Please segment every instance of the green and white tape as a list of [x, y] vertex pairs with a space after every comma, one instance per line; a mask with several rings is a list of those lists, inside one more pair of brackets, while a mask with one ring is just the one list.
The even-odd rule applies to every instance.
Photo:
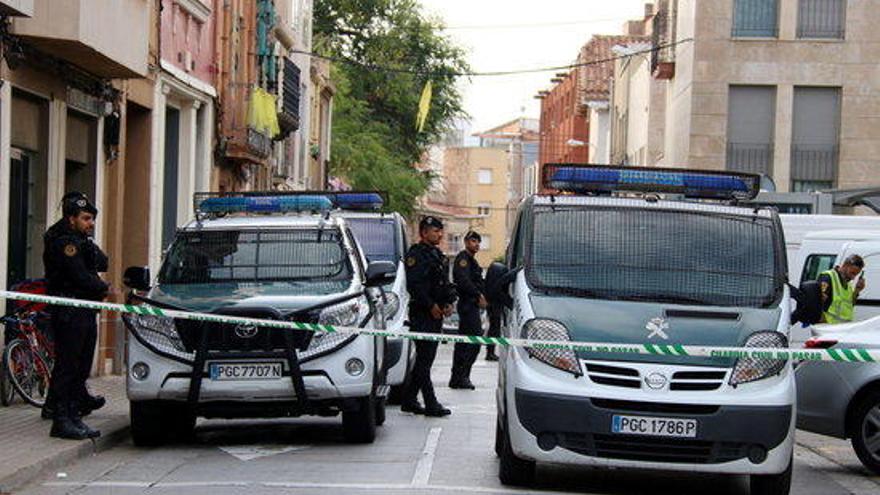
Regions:
[[119, 304], [6, 291], [0, 291], [0, 298], [19, 300], [54, 305], [123, 313], [157, 316], [199, 321], [318, 332], [335, 333], [471, 344], [556, 349], [570, 349], [575, 351], [614, 354], [627, 354], [729, 358], [744, 358], [865, 363], [880, 362], [880, 349], [794, 349], [703, 346], [672, 344], [651, 344], [600, 343], [567, 341], [533, 340], [517, 338], [475, 336], [405, 332], [261, 319], [166, 309], [145, 305]]

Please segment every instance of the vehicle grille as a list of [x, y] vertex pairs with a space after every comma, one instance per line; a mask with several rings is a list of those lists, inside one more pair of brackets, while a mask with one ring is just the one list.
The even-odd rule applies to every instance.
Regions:
[[[587, 374], [593, 383], [608, 386], [636, 389], [645, 387], [640, 371], [636, 368], [621, 366], [615, 366], [593, 363], [585, 363]], [[717, 390], [723, 385], [727, 372], [722, 370], [700, 371], [687, 370], [674, 372], [668, 389], [672, 391], [706, 391]]]
[[[203, 335], [206, 339], [206, 350], [217, 352], [278, 352], [287, 349], [287, 340], [286, 333], [292, 332], [294, 347], [304, 349], [311, 336], [311, 332], [262, 327], [240, 330], [240, 325], [209, 322], [187, 321], [178, 320], [176, 325], [187, 348], [194, 351], [198, 349]], [[273, 319], [272, 316], [258, 311], [252, 314], [236, 314], [236, 316]], [[297, 317], [296, 321], [317, 323], [303, 317]]]
[[654, 462], [701, 464], [708, 464], [729, 462], [747, 457], [747, 445], [738, 443], [714, 442], [685, 439], [651, 438], [624, 435], [584, 434], [558, 434], [559, 446], [580, 454], [594, 457]]

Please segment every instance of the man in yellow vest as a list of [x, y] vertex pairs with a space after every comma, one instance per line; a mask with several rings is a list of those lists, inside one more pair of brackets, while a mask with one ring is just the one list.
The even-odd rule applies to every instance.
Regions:
[[845, 323], [853, 321], [854, 315], [854, 305], [861, 292], [865, 287], [865, 280], [863, 276], [853, 287], [852, 281], [864, 270], [864, 261], [859, 255], [849, 255], [843, 264], [820, 274], [818, 280], [820, 287], [823, 312], [822, 323], [834, 324]]

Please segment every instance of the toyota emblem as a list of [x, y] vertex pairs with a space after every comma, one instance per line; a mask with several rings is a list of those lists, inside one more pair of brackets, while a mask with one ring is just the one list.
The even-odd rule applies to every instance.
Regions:
[[252, 338], [256, 336], [258, 330], [256, 326], [250, 325], [238, 325], [235, 329], [235, 334], [239, 337], [244, 339], [248, 339]]
[[666, 385], [668, 380], [666, 376], [660, 373], [652, 373], [644, 378], [645, 383], [648, 387], [652, 389], [657, 390], [663, 389]]

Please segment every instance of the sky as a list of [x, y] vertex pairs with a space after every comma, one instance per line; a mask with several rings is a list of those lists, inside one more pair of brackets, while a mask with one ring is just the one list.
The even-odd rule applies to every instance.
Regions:
[[[580, 48], [595, 34], [621, 34], [623, 23], [629, 19], [638, 19], [643, 17], [645, 0], [541, 0], [535, 1], [513, 0], [421, 0], [425, 13], [440, 17], [450, 29], [445, 32], [466, 51], [471, 68], [476, 71], [490, 71], [537, 68], [565, 65], [574, 62]], [[472, 117], [471, 127], [473, 132], [485, 130], [521, 116], [538, 118], [540, 109], [540, 101], [533, 98], [540, 89], [550, 89], [554, 71], [541, 73], [505, 76], [464, 78], [460, 80], [465, 109]]]

